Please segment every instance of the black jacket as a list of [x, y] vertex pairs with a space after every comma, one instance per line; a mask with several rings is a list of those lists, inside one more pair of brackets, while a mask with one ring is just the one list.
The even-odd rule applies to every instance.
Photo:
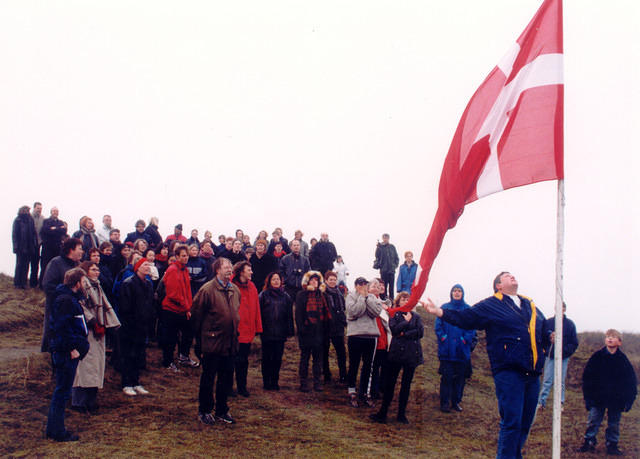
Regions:
[[56, 290], [58, 286], [63, 283], [65, 273], [69, 270], [77, 266], [76, 262], [64, 256], [56, 256], [47, 265], [42, 282], [42, 286], [46, 295], [45, 308], [45, 324], [41, 346], [41, 352], [48, 352], [50, 341], [50, 328], [48, 325], [52, 306], [57, 294]]
[[397, 269], [399, 262], [399, 258], [395, 246], [392, 244], [386, 244], [378, 243], [375, 254], [375, 264], [374, 268], [380, 270], [380, 272], [387, 273], [393, 272]]
[[44, 220], [40, 233], [43, 249], [43, 253], [48, 253], [54, 256], [59, 256], [63, 237], [68, 233], [64, 222], [57, 218], [49, 218]]
[[261, 337], [261, 341], [284, 341], [289, 337], [294, 336], [293, 313], [293, 302], [289, 295], [282, 289], [277, 289], [269, 288], [259, 294], [259, 301], [263, 331]]
[[326, 290], [326, 294], [329, 301], [329, 307], [331, 312], [331, 316], [329, 328], [329, 336], [344, 336], [347, 323], [345, 308], [345, 301], [344, 297], [338, 288], [331, 288], [327, 286]]
[[310, 270], [310, 264], [308, 258], [301, 255], [297, 256], [291, 253], [282, 257], [279, 264], [279, 267], [284, 277], [284, 283], [286, 287], [300, 289], [301, 287], [302, 279], [305, 273]]
[[38, 244], [37, 236], [34, 222], [32, 216], [28, 214], [21, 214], [16, 217], [13, 223], [12, 239], [13, 243], [13, 253], [20, 255], [25, 255], [29, 256], [33, 255], [37, 252]]
[[337, 252], [333, 243], [329, 241], [324, 241], [320, 240], [311, 250], [309, 256], [312, 270], [320, 271], [323, 276], [328, 271], [333, 269], [333, 263], [337, 257]]
[[145, 236], [146, 235], [145, 239], [149, 242], [150, 246], [155, 249], [161, 244], [162, 244], [163, 240], [159, 233], [158, 228], [155, 224], [149, 224], [144, 231]]
[[390, 319], [389, 324], [392, 334], [392, 338], [388, 356], [389, 361], [394, 362], [411, 367], [416, 367], [423, 363], [423, 356], [420, 341], [424, 334], [424, 328], [420, 316], [413, 311], [411, 320], [406, 321], [402, 312], [398, 312]]
[[[562, 358], [565, 359], [574, 354], [578, 347], [579, 342], [575, 325], [573, 321], [564, 316], [563, 317], [563, 328], [562, 351]], [[546, 320], [545, 328], [550, 331], [555, 331], [555, 316]], [[554, 359], [554, 347], [552, 344], [549, 354], [549, 358]]]
[[149, 246], [151, 246], [151, 242], [149, 234], [144, 229], [142, 232], [138, 232], [137, 230], [132, 232], [128, 233], [124, 243], [131, 242], [135, 244], [135, 240], [141, 239], [145, 240]]
[[605, 346], [592, 355], [586, 365], [583, 374], [583, 394], [587, 411], [593, 407], [606, 408], [623, 411], [630, 411], [637, 394], [637, 382], [635, 372], [625, 354], [619, 349], [612, 355]]
[[271, 255], [266, 253], [260, 258], [254, 253], [249, 260], [251, 264], [253, 273], [252, 280], [260, 293], [263, 289], [266, 278], [270, 272], [278, 271], [278, 261]]
[[121, 287], [118, 308], [118, 315], [121, 323], [120, 336], [128, 341], [142, 343], [146, 341], [147, 333], [151, 321], [154, 316], [154, 308], [153, 301], [154, 295], [152, 282], [149, 280], [142, 280], [138, 275], [134, 274], [123, 282]]

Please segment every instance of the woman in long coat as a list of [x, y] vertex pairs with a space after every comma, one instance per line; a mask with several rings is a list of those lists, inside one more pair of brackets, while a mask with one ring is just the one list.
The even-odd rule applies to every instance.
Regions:
[[97, 410], [97, 391], [103, 387], [105, 364], [105, 332], [106, 328], [120, 327], [120, 323], [100, 284], [99, 278], [100, 270], [97, 263], [86, 261], [79, 266], [88, 274], [83, 280], [83, 289], [87, 299], [81, 302], [89, 332], [88, 338], [89, 344], [89, 350], [86, 356], [79, 362], [72, 388], [72, 409], [83, 412]]

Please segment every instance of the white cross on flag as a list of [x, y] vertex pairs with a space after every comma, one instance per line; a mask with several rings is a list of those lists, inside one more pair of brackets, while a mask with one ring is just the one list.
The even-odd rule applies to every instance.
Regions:
[[413, 287], [409, 305], [415, 304], [424, 291], [432, 264], [441, 247], [446, 230], [454, 227], [466, 204], [493, 193], [510, 188], [542, 181], [563, 178], [563, 49], [561, 0], [545, 0], [533, 18], [512, 48], [493, 70], [477, 90], [469, 102], [459, 123], [445, 161], [440, 181], [438, 209], [419, 262], [420, 270]]

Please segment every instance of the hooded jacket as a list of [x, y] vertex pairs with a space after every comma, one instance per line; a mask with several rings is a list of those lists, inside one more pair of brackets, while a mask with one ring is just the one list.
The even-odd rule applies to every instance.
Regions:
[[[471, 352], [471, 345], [476, 334], [475, 330], [465, 330], [444, 321], [438, 317], [435, 322], [435, 330], [438, 342], [438, 358], [442, 361], [466, 362], [470, 360]], [[447, 309], [461, 311], [471, 308], [464, 300], [464, 289], [460, 284], [456, 284], [451, 288], [450, 295], [450, 302], [442, 305], [442, 309]], [[453, 291], [456, 287], [462, 290], [462, 298], [458, 300], [453, 299]]]
[[[321, 346], [329, 332], [329, 323], [331, 319], [331, 312], [329, 306], [329, 301], [325, 293], [326, 287], [323, 280], [322, 274], [317, 271], [309, 271], [303, 276], [302, 283], [302, 291], [298, 292], [296, 299], [295, 314], [295, 318], [298, 334], [298, 339], [300, 347], [310, 347]], [[309, 308], [309, 299], [314, 296], [320, 305], [318, 309], [313, 309]], [[319, 280], [317, 289], [312, 289], [309, 282], [312, 277], [318, 277]]]
[[263, 329], [260, 310], [258, 294], [256, 287], [250, 280], [243, 284], [237, 277], [232, 280], [240, 292], [240, 302], [238, 310], [239, 319], [238, 328], [238, 343], [251, 343], [257, 333], [262, 333]]

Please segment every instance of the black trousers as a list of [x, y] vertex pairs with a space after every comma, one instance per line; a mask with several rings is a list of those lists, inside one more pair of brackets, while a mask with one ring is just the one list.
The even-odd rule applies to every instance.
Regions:
[[18, 288], [27, 288], [27, 282], [28, 272], [30, 264], [30, 256], [27, 254], [20, 254], [19, 252], [16, 256], [16, 262], [14, 276], [14, 286]]
[[362, 362], [362, 367], [360, 376], [359, 393], [360, 398], [365, 398], [368, 396], [370, 387], [370, 378], [372, 370], [372, 365], [376, 349], [377, 338], [356, 336], [348, 336], [349, 362], [349, 367], [347, 377], [348, 387], [349, 393], [356, 393], [356, 382], [358, 370], [361, 360]]
[[232, 387], [234, 360], [236, 356], [224, 356], [212, 353], [203, 353], [201, 360], [202, 372], [200, 381], [199, 394], [199, 412], [204, 414], [213, 412], [214, 406], [214, 400], [213, 393], [214, 381], [216, 384], [215, 407], [215, 414], [220, 416], [226, 414], [229, 410], [227, 403], [227, 399]]
[[385, 297], [383, 299], [389, 298], [392, 302], [394, 299], [394, 290], [395, 276], [395, 272], [382, 272], [381, 270], [380, 275], [381, 279], [385, 282], [385, 289], [384, 293]]
[[385, 349], [381, 350], [376, 348], [375, 358], [374, 356], [371, 380], [371, 388], [370, 392], [372, 397], [377, 397], [380, 393], [384, 391], [384, 376], [386, 371], [386, 367], [388, 351]]
[[313, 384], [320, 384], [321, 380], [322, 366], [322, 344], [314, 346], [301, 346], [300, 351], [299, 374], [301, 385], [306, 385], [308, 380], [308, 373], [309, 359], [313, 357], [312, 366]]
[[385, 375], [383, 401], [380, 410], [381, 416], [386, 416], [389, 407], [393, 398], [395, 387], [400, 372], [402, 369], [402, 375], [398, 406], [398, 417], [405, 417], [407, 403], [409, 398], [411, 384], [416, 367], [403, 365], [396, 362], [387, 361]]
[[161, 327], [161, 345], [163, 353], [163, 360], [162, 365], [165, 367], [169, 366], [173, 361], [175, 347], [178, 340], [178, 333], [180, 337], [178, 348], [181, 355], [189, 356], [193, 338], [193, 334], [190, 323], [185, 314], [180, 314], [165, 310], [162, 310], [160, 315]]
[[440, 368], [441, 379], [440, 384], [440, 401], [441, 407], [447, 408], [460, 403], [465, 380], [464, 376], [465, 370], [465, 362], [445, 361], [440, 361]]
[[242, 391], [246, 390], [247, 386], [247, 382], [248, 368], [249, 364], [248, 357], [249, 356], [251, 343], [239, 343], [239, 348], [238, 353], [235, 360], [235, 366], [236, 382], [238, 391]]
[[132, 340], [131, 337], [125, 336], [121, 336], [120, 339], [121, 363], [122, 387], [131, 387], [139, 385], [139, 363], [143, 358], [142, 354], [146, 353], [146, 345], [144, 341], [141, 342]]
[[35, 253], [31, 256], [30, 263], [30, 274], [29, 279], [30, 287], [34, 288], [38, 287], [38, 276], [40, 257], [40, 246], [38, 246]]
[[345, 380], [347, 375], [346, 364], [346, 351], [344, 339], [344, 336], [332, 336], [326, 338], [323, 344], [323, 373], [325, 380], [329, 380], [331, 377], [329, 358], [330, 345], [333, 344], [337, 359], [339, 371], [339, 376], [340, 380]]
[[277, 341], [262, 341], [262, 357], [261, 364], [264, 389], [273, 389], [278, 388], [279, 376], [285, 344], [285, 340], [279, 340]]

